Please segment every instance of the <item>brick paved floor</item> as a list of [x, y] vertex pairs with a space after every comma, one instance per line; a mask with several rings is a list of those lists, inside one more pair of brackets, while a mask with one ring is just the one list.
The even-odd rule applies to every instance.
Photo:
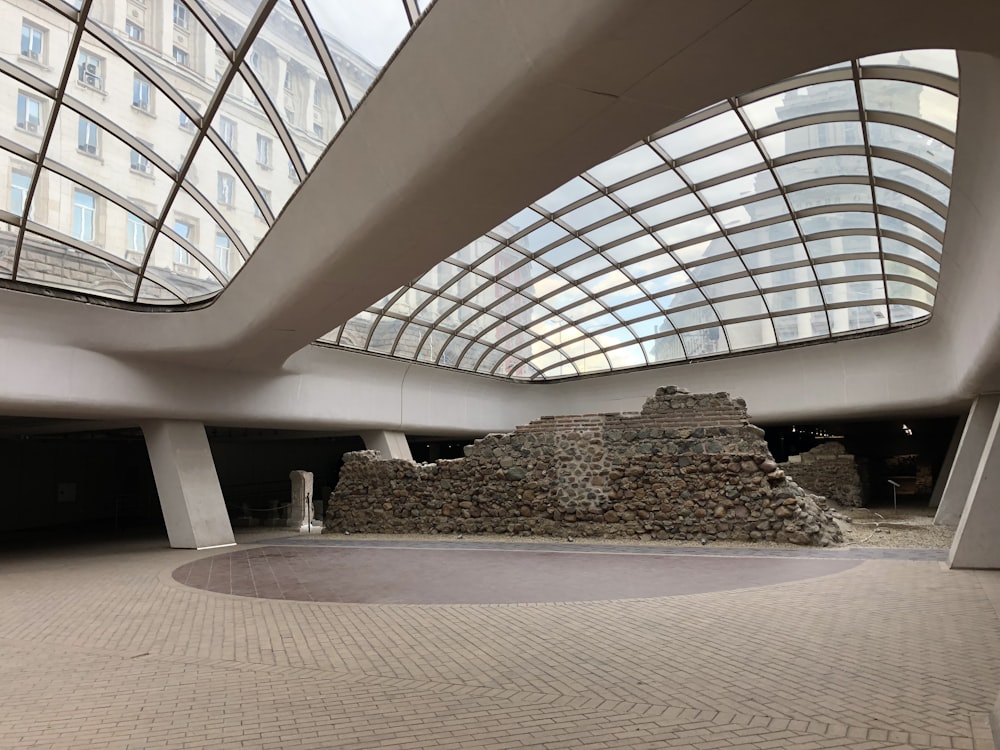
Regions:
[[49, 550], [23, 549], [0, 556], [0, 748], [546, 748], [925, 748], [992, 748], [986, 717], [1000, 687], [1000, 572], [947, 571], [935, 560], [870, 559], [827, 575], [753, 588], [624, 600], [493, 605], [339, 604], [236, 597], [186, 587], [171, 576], [180, 565], [220, 553], [166, 550], [160, 541], [135, 541]]

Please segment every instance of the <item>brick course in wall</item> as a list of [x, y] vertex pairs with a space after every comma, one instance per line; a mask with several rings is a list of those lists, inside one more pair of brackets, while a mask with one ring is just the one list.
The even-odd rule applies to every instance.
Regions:
[[826, 545], [841, 540], [840, 530], [818, 497], [808, 494], [785, 476], [770, 455], [761, 429], [749, 424], [745, 403], [724, 393], [692, 394], [674, 387], [659, 388], [638, 413], [542, 417], [509, 433], [489, 435], [466, 447], [466, 457], [423, 465], [401, 460], [381, 460], [375, 451], [348, 453], [327, 510], [327, 532], [458, 533], [499, 533], [698, 540], [761, 540]]

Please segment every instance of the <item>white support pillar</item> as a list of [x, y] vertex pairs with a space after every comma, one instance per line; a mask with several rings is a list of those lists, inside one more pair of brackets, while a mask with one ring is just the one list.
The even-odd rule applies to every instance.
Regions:
[[1000, 404], [994, 407], [989, 431], [953, 541], [949, 555], [949, 568], [1000, 569], [1000, 433]]
[[984, 454], [988, 434], [995, 414], [1000, 403], [1000, 394], [984, 394], [979, 396], [973, 404], [966, 422], [954, 462], [948, 476], [934, 520], [934, 524], [954, 527], [958, 524], [967, 501], [971, 496], [972, 483], [981, 458]]
[[399, 459], [412, 461], [412, 455], [404, 433], [392, 431], [365, 431], [360, 433], [367, 449], [380, 451], [382, 459]]
[[967, 415], [963, 415], [958, 420], [944, 458], [929, 502], [928, 507], [934, 509], [938, 508], [950, 475], [967, 421]]
[[234, 545], [235, 541], [204, 427], [200, 422], [161, 420], [141, 424], [150, 459], [171, 548], [201, 549]]

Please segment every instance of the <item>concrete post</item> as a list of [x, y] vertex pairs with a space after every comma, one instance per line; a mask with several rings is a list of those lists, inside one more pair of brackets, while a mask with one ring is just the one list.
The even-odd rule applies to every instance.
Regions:
[[938, 508], [954, 462], [967, 420], [967, 415], [963, 415], [958, 419], [938, 475], [928, 506], [930, 508]]
[[1000, 394], [983, 394], [978, 397], [970, 410], [954, 461], [946, 483], [934, 521], [936, 525], [955, 527], [958, 523], [971, 492], [972, 483], [981, 457], [983, 456], [987, 438], [993, 418], [1000, 403]]
[[977, 466], [969, 494], [954, 537], [949, 556], [949, 568], [1000, 569], [1000, 468], [1000, 404], [993, 409], [993, 417], [982, 454]]
[[404, 433], [391, 431], [368, 431], [360, 433], [367, 449], [380, 451], [382, 459], [400, 459], [413, 461], [412, 455]]
[[203, 424], [197, 422], [164, 420], [145, 423], [141, 425], [150, 459], [171, 548], [201, 549], [234, 545], [235, 540]]

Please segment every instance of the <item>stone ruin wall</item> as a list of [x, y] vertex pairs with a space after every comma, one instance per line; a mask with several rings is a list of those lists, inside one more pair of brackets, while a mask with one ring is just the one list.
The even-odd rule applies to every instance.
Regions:
[[864, 505], [864, 499], [861, 480], [854, 456], [846, 453], [844, 446], [839, 442], [831, 441], [819, 445], [795, 458], [779, 465], [799, 485], [843, 507], [860, 507]]
[[762, 540], [824, 545], [842, 540], [839, 528], [820, 502], [786, 478], [770, 455], [761, 430], [748, 423], [745, 403], [724, 393], [694, 395], [675, 387], [659, 388], [639, 413], [544, 417], [504, 434], [491, 434], [466, 447], [466, 457], [424, 465], [402, 460], [381, 460], [376, 451], [346, 453], [338, 484], [331, 496], [326, 519], [326, 532], [383, 533], [470, 533], [691, 540]]

